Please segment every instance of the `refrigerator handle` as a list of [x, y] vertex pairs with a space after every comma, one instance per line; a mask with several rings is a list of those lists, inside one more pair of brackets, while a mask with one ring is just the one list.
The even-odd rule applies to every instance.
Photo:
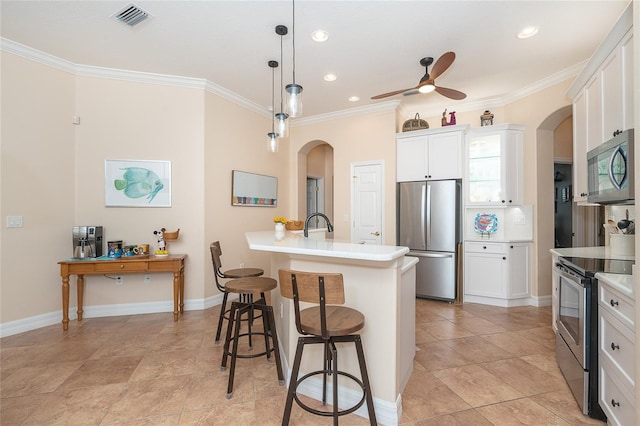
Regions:
[[[426, 246], [428, 250], [431, 245], [431, 228], [430, 230], [431, 224], [431, 186], [427, 181], [426, 186], [426, 222], [427, 220], [426, 227]], [[422, 217], [425, 217], [424, 213]], [[423, 230], [425, 228], [423, 225]]]
[[[425, 221], [426, 191], [426, 184], [423, 183], [421, 187], [421, 202], [420, 207], [421, 205], [420, 223], [421, 239], [424, 240], [426, 231], [425, 228]], [[426, 247], [426, 241], [425, 243], [425, 249]]]

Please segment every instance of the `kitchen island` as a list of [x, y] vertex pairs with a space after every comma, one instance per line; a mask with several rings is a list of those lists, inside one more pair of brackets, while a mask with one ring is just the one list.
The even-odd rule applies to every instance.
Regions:
[[[377, 418], [381, 424], [398, 424], [402, 411], [401, 394], [412, 372], [415, 349], [415, 266], [418, 258], [404, 257], [409, 251], [408, 247], [368, 245], [304, 237], [290, 232], [276, 234], [272, 231], [246, 233], [246, 239], [251, 250], [271, 252], [270, 276], [277, 279], [279, 269], [290, 269], [311, 272], [338, 272], [344, 275], [346, 305], [362, 312], [365, 317], [365, 326], [361, 332]], [[279, 291], [273, 291], [271, 297], [275, 313], [285, 369], [289, 372], [293, 363], [298, 335], [294, 320], [293, 303], [288, 299], [281, 298]], [[317, 369], [322, 366], [322, 347], [310, 347], [305, 349], [300, 375]], [[353, 345], [347, 345], [341, 352], [339, 368], [359, 377], [358, 363]], [[348, 408], [360, 399], [361, 392], [350, 382], [340, 383], [340, 399]], [[299, 392], [321, 401], [322, 381], [311, 379], [299, 387]], [[364, 417], [368, 417], [364, 405], [356, 413]]]

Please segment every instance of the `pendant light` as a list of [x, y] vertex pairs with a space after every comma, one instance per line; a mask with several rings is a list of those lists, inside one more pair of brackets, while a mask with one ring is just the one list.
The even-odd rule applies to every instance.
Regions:
[[[273, 114], [272, 117], [272, 128], [270, 133], [268, 133], [268, 151], [274, 153], [278, 152], [278, 135], [275, 131], [275, 122]], [[273, 108], [275, 95], [274, 96], [275, 88], [275, 70], [278, 66], [278, 61], [269, 60], [268, 65], [272, 70], [272, 110], [276, 109]]]
[[287, 112], [291, 118], [302, 116], [302, 95], [303, 87], [300, 85], [295, 83], [295, 0], [292, 0], [292, 41], [293, 63], [293, 73], [292, 71], [293, 83], [286, 85], [287, 101], [286, 103], [287, 107]]
[[278, 25], [275, 29], [276, 34], [280, 35], [280, 65], [280, 112], [275, 114], [276, 122], [276, 126], [277, 132], [280, 138], [287, 138], [289, 133], [289, 126], [288, 119], [289, 115], [284, 112], [283, 105], [283, 64], [283, 36], [288, 33], [288, 28], [283, 25]]

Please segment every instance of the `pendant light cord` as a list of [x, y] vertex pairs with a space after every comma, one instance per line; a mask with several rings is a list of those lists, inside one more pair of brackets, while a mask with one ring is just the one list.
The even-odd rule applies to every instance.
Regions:
[[292, 74], [293, 80], [293, 84], [295, 84], [295, 66], [296, 62], [295, 55], [295, 0], [292, 0], [292, 48], [293, 52], [292, 56], [293, 62], [293, 69]]
[[281, 47], [280, 66], [281, 70], [280, 75], [280, 113], [284, 113], [283, 102], [283, 49], [283, 37], [281, 34], [280, 39], [281, 39], [281, 43], [280, 49]]

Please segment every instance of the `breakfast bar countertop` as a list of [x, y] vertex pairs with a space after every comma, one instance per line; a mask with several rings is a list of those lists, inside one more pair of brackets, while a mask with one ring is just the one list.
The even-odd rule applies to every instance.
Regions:
[[377, 261], [383, 262], [395, 260], [402, 257], [409, 252], [408, 247], [380, 245], [357, 244], [345, 241], [337, 241], [329, 239], [321, 239], [309, 238], [289, 232], [277, 234], [273, 231], [260, 231], [256, 232], [249, 232], [245, 234], [248, 245], [252, 250], [322, 257], [350, 259], [354, 260]]

